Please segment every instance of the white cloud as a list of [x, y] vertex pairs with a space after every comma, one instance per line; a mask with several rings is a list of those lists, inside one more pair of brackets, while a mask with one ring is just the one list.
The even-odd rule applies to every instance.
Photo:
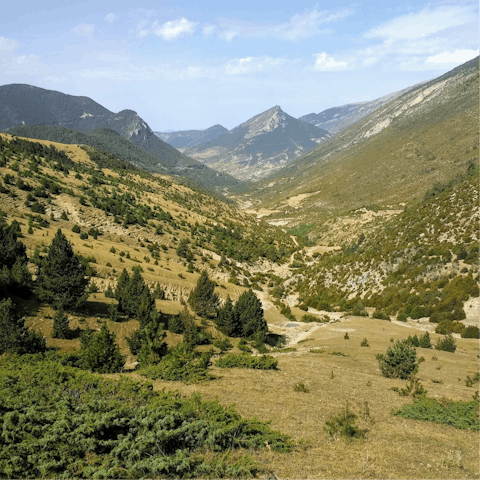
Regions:
[[215, 25], [207, 24], [205, 25], [204, 25], [202, 29], [202, 34], [206, 37], [214, 36], [217, 31], [217, 27]]
[[180, 38], [191, 36], [195, 33], [196, 29], [198, 23], [189, 21], [184, 17], [175, 20], [166, 22], [160, 25], [158, 22], [154, 22], [151, 29], [144, 29], [139, 32], [140, 36], [144, 36], [150, 33], [152, 33], [157, 36], [168, 42], [173, 42]]
[[229, 60], [225, 66], [225, 74], [232, 76], [250, 74], [265, 74], [275, 69], [281, 68], [293, 62], [283, 58], [275, 58], [268, 56], [262, 56], [260, 57], [248, 57]]
[[17, 49], [19, 47], [19, 43], [15, 40], [3, 37], [0, 37], [0, 50], [3, 51], [13, 51]]
[[93, 24], [88, 24], [82, 23], [73, 28], [73, 32], [77, 35], [82, 36], [89, 36], [93, 34], [95, 27]]
[[294, 15], [287, 22], [279, 23], [264, 23], [226, 18], [218, 18], [214, 29], [210, 26], [206, 31], [204, 27], [204, 35], [211, 35], [215, 33], [219, 38], [229, 41], [236, 37], [259, 38], [272, 38], [290, 41], [296, 41], [312, 37], [319, 34], [331, 33], [332, 29], [322, 29], [319, 27], [323, 24], [335, 22], [345, 18], [354, 12], [350, 9], [345, 8], [336, 12], [332, 13], [315, 9], [305, 11], [304, 13]]
[[108, 23], [111, 24], [119, 17], [114, 13], [109, 13], [105, 16], [104, 20]]
[[461, 50], [456, 50], [452, 53], [446, 52], [432, 56], [428, 57], [426, 61], [427, 63], [442, 64], [449, 64], [447, 63], [456, 64], [461, 64], [466, 62], [470, 60], [479, 55], [479, 49], [476, 50], [465, 49]]
[[274, 29], [279, 36], [286, 40], [295, 41], [311, 37], [323, 33], [330, 33], [331, 29], [325, 30], [321, 30], [319, 26], [325, 23], [329, 23], [341, 20], [352, 14], [353, 10], [346, 8], [332, 14], [314, 9], [301, 14], [296, 14], [286, 23], [280, 25]]
[[382, 38], [389, 42], [426, 37], [451, 27], [458, 26], [470, 22], [476, 14], [472, 6], [464, 5], [443, 5], [439, 7], [430, 6], [417, 12], [400, 16], [370, 30], [363, 35], [367, 38]]
[[327, 57], [327, 53], [323, 52], [319, 54], [315, 54], [316, 60], [314, 66], [314, 70], [321, 71], [329, 71], [346, 70], [348, 67], [347, 63], [343, 61], [335, 61], [333, 57]]

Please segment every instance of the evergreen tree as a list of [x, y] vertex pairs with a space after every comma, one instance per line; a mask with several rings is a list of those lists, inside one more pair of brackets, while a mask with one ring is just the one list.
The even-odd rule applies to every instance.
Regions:
[[40, 264], [37, 274], [37, 278], [38, 296], [40, 300], [45, 301], [52, 302], [63, 308], [68, 308], [82, 305], [86, 299], [86, 287], [89, 281], [85, 276], [86, 269], [78, 258], [74, 253], [70, 243], [59, 228], [51, 244], [47, 256]]
[[145, 292], [148, 291], [147, 295], [152, 302], [151, 295], [148, 288], [145, 284], [139, 268], [135, 268], [133, 274], [130, 278], [123, 292], [122, 303], [122, 308], [125, 312], [125, 313], [131, 317], [136, 317]]
[[[138, 342], [140, 346], [138, 350], [137, 358], [140, 367], [157, 364], [167, 353], [167, 345], [164, 341], [166, 334], [163, 330], [163, 325], [157, 320], [155, 320], [146, 325], [146, 326], [137, 332], [141, 332]], [[130, 348], [133, 354], [132, 348], [129, 343]]]
[[215, 320], [217, 326], [220, 331], [226, 335], [231, 337], [242, 336], [242, 331], [241, 324], [239, 323], [234, 311], [234, 306], [229, 296], [226, 301], [224, 306], [219, 309], [217, 317]]
[[104, 323], [99, 334], [91, 335], [83, 342], [81, 353], [82, 357], [82, 364], [84, 368], [89, 369], [93, 372], [104, 373], [111, 373], [120, 372], [123, 368], [124, 364], [124, 360], [120, 352], [119, 347], [115, 341], [115, 334], [109, 331]]
[[27, 267], [28, 259], [26, 253], [26, 246], [17, 239], [21, 232], [18, 222], [14, 221], [8, 227], [3, 217], [0, 217], [0, 297], [4, 294], [3, 296], [8, 296], [13, 293], [23, 293], [31, 288], [32, 279]]
[[53, 319], [53, 324], [52, 337], [60, 339], [69, 339], [70, 331], [68, 317], [62, 308], [59, 308], [56, 312]]
[[150, 292], [149, 288], [146, 285], [145, 287], [139, 303], [137, 310], [136, 318], [140, 323], [141, 327], [145, 327], [149, 323], [156, 317], [155, 302]]
[[267, 324], [264, 318], [264, 315], [261, 303], [251, 289], [242, 293], [234, 307], [235, 321], [238, 322], [241, 327], [241, 335], [242, 337], [251, 339], [255, 337], [258, 340], [264, 341], [268, 330]]
[[0, 301], [0, 355], [6, 352], [10, 352], [19, 354], [32, 353], [45, 352], [46, 344], [44, 337], [30, 330], [26, 327], [24, 318], [20, 318], [15, 312], [13, 306], [11, 298]]
[[125, 290], [129, 282], [130, 277], [125, 267], [117, 281], [117, 286], [115, 292], [115, 297], [119, 303], [118, 307], [120, 311], [125, 311], [123, 302]]
[[190, 294], [188, 301], [195, 312], [200, 316], [209, 318], [213, 318], [216, 316], [219, 303], [218, 295], [214, 293], [215, 283], [211, 280], [210, 280], [206, 271], [202, 271], [197, 283], [196, 287]]

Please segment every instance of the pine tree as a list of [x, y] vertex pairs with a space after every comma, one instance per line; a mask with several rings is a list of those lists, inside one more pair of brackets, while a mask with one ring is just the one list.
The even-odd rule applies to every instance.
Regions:
[[188, 301], [195, 312], [200, 316], [209, 318], [213, 318], [216, 316], [219, 303], [218, 295], [214, 293], [215, 283], [209, 279], [208, 274], [203, 270], [197, 282], [196, 288], [190, 293]]
[[25, 325], [25, 320], [17, 315], [14, 310], [12, 301], [10, 298], [0, 302], [0, 355], [6, 352], [10, 352], [19, 354], [32, 353], [45, 352], [46, 344], [44, 337], [28, 329]]
[[142, 300], [143, 295], [146, 289], [148, 290], [148, 288], [145, 284], [142, 276], [141, 275], [140, 270], [136, 268], [133, 273], [132, 277], [130, 277], [129, 281], [125, 288], [123, 292], [122, 305], [122, 309], [131, 317], [136, 317]]
[[156, 315], [155, 306], [155, 301], [152, 296], [147, 286], [145, 286], [139, 305], [138, 305], [136, 317], [140, 323], [141, 327], [144, 327], [153, 320]]
[[242, 293], [234, 307], [234, 313], [237, 321], [241, 327], [241, 336], [245, 338], [253, 338], [265, 340], [268, 329], [265, 319], [261, 303], [251, 289]]
[[141, 346], [137, 349], [137, 359], [140, 367], [157, 364], [167, 353], [167, 345], [164, 341], [166, 334], [163, 330], [163, 325], [157, 320], [151, 322], [139, 331], [137, 344]]
[[117, 281], [117, 286], [115, 292], [115, 297], [119, 303], [118, 307], [120, 311], [125, 311], [124, 306], [124, 296], [125, 290], [130, 280], [130, 277], [125, 267]]
[[115, 341], [115, 334], [109, 331], [105, 324], [103, 324], [100, 333], [90, 336], [84, 343], [85, 347], [81, 349], [82, 363], [83, 367], [89, 369], [93, 372], [104, 373], [111, 373], [120, 372], [123, 368], [124, 364], [124, 360], [120, 352], [119, 347]]
[[86, 299], [86, 287], [89, 281], [85, 276], [86, 269], [75, 255], [70, 243], [59, 228], [51, 244], [47, 256], [40, 264], [37, 274], [37, 289], [39, 300], [52, 302], [63, 308], [68, 308], [82, 305]]
[[242, 331], [241, 324], [239, 323], [234, 311], [234, 306], [229, 296], [226, 301], [224, 306], [219, 309], [217, 318], [215, 320], [217, 326], [220, 331], [226, 335], [231, 337], [242, 336]]
[[52, 338], [65, 339], [69, 339], [70, 331], [68, 317], [62, 308], [59, 308], [56, 312], [53, 319], [53, 323]]
[[27, 267], [28, 259], [26, 253], [26, 246], [17, 239], [21, 232], [18, 222], [14, 221], [8, 227], [3, 217], [0, 217], [0, 290], [3, 290], [5, 297], [13, 293], [24, 293], [30, 289], [32, 284], [32, 279]]

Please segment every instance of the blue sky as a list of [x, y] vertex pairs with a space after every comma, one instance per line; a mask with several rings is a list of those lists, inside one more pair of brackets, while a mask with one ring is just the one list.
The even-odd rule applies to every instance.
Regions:
[[277, 104], [294, 117], [349, 103], [371, 100], [441, 74], [478, 55], [478, 1], [440, 1], [428, 2], [415, 0], [350, 2], [341, 0], [317, 3], [300, 0], [287, 2], [265, 0], [233, 2], [217, 1], [92, 1], [44, 0], [40, 2], [8, 2], [2, 6], [0, 21], [0, 84], [25, 83], [74, 95], [86, 95], [114, 112], [127, 108], [136, 110], [155, 131], [203, 129], [218, 123], [229, 129]]

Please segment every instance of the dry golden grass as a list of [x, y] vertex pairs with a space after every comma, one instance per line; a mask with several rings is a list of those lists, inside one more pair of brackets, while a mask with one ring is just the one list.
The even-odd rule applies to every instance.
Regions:
[[[391, 344], [390, 340], [423, 333], [412, 325], [407, 326], [371, 319], [350, 316], [338, 323], [332, 323], [318, 328], [307, 342], [298, 343], [296, 352], [276, 354], [279, 364], [279, 371], [262, 371], [242, 369], [220, 369], [212, 366], [212, 373], [217, 379], [192, 386], [174, 382], [154, 381], [154, 389], [172, 389], [186, 395], [197, 392], [207, 399], [218, 398], [223, 405], [235, 404], [239, 413], [247, 417], [257, 416], [261, 420], [272, 420], [272, 427], [288, 434], [296, 441], [297, 445], [291, 454], [278, 454], [268, 450], [252, 454], [271, 472], [281, 479], [292, 478], [477, 478], [479, 473], [478, 432], [467, 431], [433, 423], [410, 420], [392, 416], [391, 412], [412, 401], [411, 397], [401, 397], [390, 388], [406, 386], [406, 381], [385, 378], [380, 374], [375, 354], [384, 353]], [[466, 377], [478, 371], [478, 340], [457, 339], [458, 348], [455, 354], [428, 349], [417, 349], [417, 356], [426, 358], [421, 364], [418, 376], [429, 396], [469, 401], [477, 388], [468, 388], [465, 384]], [[340, 413], [346, 401], [359, 417], [359, 426], [369, 429], [365, 440], [330, 439], [323, 430], [324, 423], [332, 415]], [[295, 392], [293, 386], [303, 382], [309, 393]], [[371, 347], [361, 347], [360, 342], [366, 337]], [[310, 353], [310, 349], [322, 349], [325, 353]], [[334, 351], [345, 353], [348, 357], [332, 355]], [[344, 340], [345, 331], [349, 332], [350, 340]], [[432, 334], [433, 343], [439, 336]], [[133, 378], [143, 378], [131, 372]]]

